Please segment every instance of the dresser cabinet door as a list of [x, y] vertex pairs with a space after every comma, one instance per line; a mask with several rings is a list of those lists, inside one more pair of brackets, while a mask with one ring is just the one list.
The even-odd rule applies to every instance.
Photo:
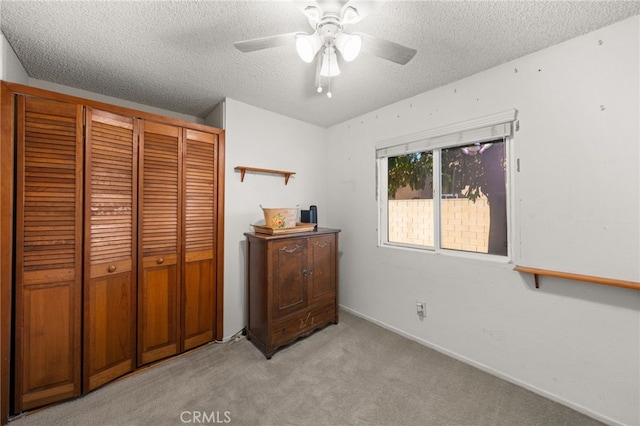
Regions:
[[336, 284], [337, 280], [336, 259], [336, 234], [327, 234], [316, 237], [310, 237], [308, 241], [308, 274], [307, 280], [309, 295], [309, 303], [313, 304], [321, 302], [330, 301], [336, 297]]
[[179, 127], [145, 121], [141, 123], [140, 153], [138, 238], [139, 248], [138, 313], [138, 364], [141, 365], [179, 353], [179, 337], [180, 287], [179, 289], [181, 227], [179, 223], [182, 199], [181, 188], [182, 165], [181, 156], [182, 133]]
[[298, 239], [276, 240], [270, 243], [269, 253], [270, 259], [269, 269], [271, 276], [271, 294], [269, 298], [271, 306], [271, 319], [276, 319], [304, 308], [308, 305], [307, 279], [309, 271], [307, 269], [307, 238]]
[[134, 119], [88, 108], [86, 112], [85, 142], [85, 254], [84, 313], [84, 391], [90, 391], [130, 371], [135, 368], [136, 304], [136, 242], [137, 142], [137, 125]]
[[184, 136], [183, 161], [184, 179], [184, 208], [183, 212], [185, 255], [183, 274], [183, 350], [187, 350], [214, 339], [215, 317], [216, 241], [215, 224], [217, 199], [216, 194], [217, 159], [218, 143], [217, 135], [188, 129], [184, 129]]
[[15, 312], [14, 411], [19, 412], [79, 395], [81, 388], [81, 370], [82, 215], [77, 213], [82, 211], [82, 106], [30, 97], [18, 96], [16, 120], [16, 169]]

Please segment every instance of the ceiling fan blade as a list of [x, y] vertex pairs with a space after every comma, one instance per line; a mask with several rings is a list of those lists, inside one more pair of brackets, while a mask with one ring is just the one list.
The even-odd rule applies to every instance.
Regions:
[[293, 4], [303, 13], [305, 8], [311, 6], [315, 7], [320, 8], [320, 6], [317, 0], [292, 0]]
[[243, 52], [249, 52], [281, 46], [289, 44], [295, 44], [296, 36], [297, 32], [277, 35], [236, 42], [233, 44], [237, 49]]
[[293, 3], [300, 11], [301, 12], [306, 15], [305, 9], [308, 7], [314, 7], [321, 11], [322, 11], [320, 4], [315, 0], [293, 0]]
[[366, 34], [358, 32], [351, 33], [358, 35], [362, 38], [362, 51], [396, 63], [404, 66], [407, 63], [414, 57], [417, 52], [415, 49], [409, 48], [393, 42], [385, 40]]

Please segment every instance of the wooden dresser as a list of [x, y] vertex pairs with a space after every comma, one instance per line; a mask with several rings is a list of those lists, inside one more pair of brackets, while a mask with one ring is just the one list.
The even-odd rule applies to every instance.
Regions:
[[271, 235], [256, 233], [245, 233], [247, 245], [248, 310], [247, 338], [270, 359], [275, 351], [280, 347], [291, 343], [330, 323], [338, 323], [337, 297], [338, 291], [338, 229], [318, 228], [317, 231]]

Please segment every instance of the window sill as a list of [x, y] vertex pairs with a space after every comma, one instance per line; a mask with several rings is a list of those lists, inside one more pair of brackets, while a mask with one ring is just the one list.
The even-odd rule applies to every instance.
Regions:
[[493, 263], [497, 264], [512, 265], [512, 261], [510, 257], [506, 256], [501, 256], [482, 253], [467, 252], [461, 251], [443, 249], [439, 250], [427, 247], [402, 245], [390, 243], [380, 243], [377, 247], [387, 249], [394, 249], [418, 253], [426, 253], [429, 255], [433, 255], [470, 260]]

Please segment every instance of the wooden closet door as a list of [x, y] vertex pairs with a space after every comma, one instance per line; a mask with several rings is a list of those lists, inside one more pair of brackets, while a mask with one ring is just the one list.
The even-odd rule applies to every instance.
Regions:
[[81, 388], [81, 370], [82, 220], [82, 106], [49, 100], [19, 96], [17, 100], [16, 141], [16, 263], [15, 316], [14, 411], [19, 412], [79, 395]]
[[179, 243], [182, 239], [180, 222], [180, 208], [182, 201], [182, 166], [181, 160], [182, 135], [181, 128], [147, 121], [140, 121], [141, 135], [139, 148], [140, 154], [138, 239], [139, 249], [138, 310], [138, 364], [142, 365], [178, 353], [180, 344], [180, 266], [181, 252]]
[[183, 151], [185, 176], [184, 233], [185, 255], [183, 274], [183, 350], [187, 350], [214, 339], [215, 319], [216, 251], [216, 212], [217, 140], [217, 135], [188, 129], [184, 129], [185, 146]]
[[136, 364], [135, 350], [136, 332], [136, 280], [137, 162], [137, 125], [134, 119], [94, 109], [87, 109], [85, 132], [85, 218], [84, 345], [84, 371], [83, 375], [84, 391], [90, 391], [134, 369]]

